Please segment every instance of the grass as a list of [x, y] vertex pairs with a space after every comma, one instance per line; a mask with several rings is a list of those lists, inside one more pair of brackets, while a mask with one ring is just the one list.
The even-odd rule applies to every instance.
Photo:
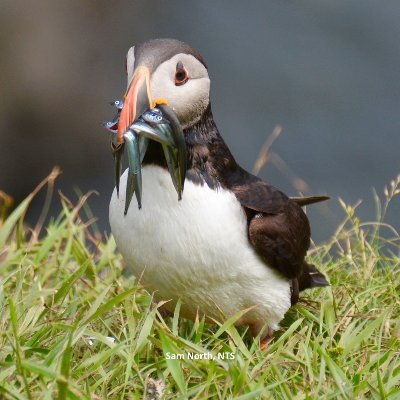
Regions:
[[[234, 318], [222, 325], [208, 326], [201, 319], [193, 322], [179, 318], [179, 303], [173, 317], [163, 318], [148, 293], [135, 283], [135, 279], [126, 270], [112, 238], [97, 238], [90, 230], [90, 222], [84, 221], [85, 196], [75, 206], [61, 196], [62, 212], [42, 230], [43, 217], [32, 231], [23, 225], [23, 217], [35, 193], [30, 196], [5, 219], [5, 211], [1, 209], [0, 241], [0, 399], [242, 399], [400, 399], [400, 335], [399, 302], [400, 280], [399, 236], [382, 223], [387, 204], [399, 191], [399, 179], [386, 189], [376, 224], [364, 224], [359, 221], [354, 207], [343, 204], [346, 219], [330, 242], [311, 251], [308, 258], [327, 274], [332, 285], [328, 288], [315, 290], [303, 294], [301, 302], [290, 310], [267, 350], [260, 351], [258, 343], [248, 336], [245, 329], [234, 328]], [[213, 354], [216, 359], [167, 359], [166, 353]], [[55, 174], [40, 184], [48, 184], [51, 192]], [[227, 351], [233, 359], [222, 359]]]

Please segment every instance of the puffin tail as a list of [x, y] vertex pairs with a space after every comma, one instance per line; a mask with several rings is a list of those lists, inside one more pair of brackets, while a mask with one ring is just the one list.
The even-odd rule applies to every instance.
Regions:
[[325, 287], [330, 285], [326, 278], [314, 265], [304, 262], [303, 266], [303, 270], [300, 276], [292, 280], [291, 291], [291, 301], [292, 305], [297, 303], [299, 296], [299, 292], [311, 288], [321, 287]]
[[325, 277], [314, 265], [304, 262], [302, 274], [298, 277], [299, 287], [299, 292], [309, 288], [322, 287], [329, 286], [329, 283]]
[[308, 197], [291, 197], [290, 199], [297, 203], [298, 205], [303, 206], [325, 201], [330, 199], [330, 197], [328, 196], [312, 196]]

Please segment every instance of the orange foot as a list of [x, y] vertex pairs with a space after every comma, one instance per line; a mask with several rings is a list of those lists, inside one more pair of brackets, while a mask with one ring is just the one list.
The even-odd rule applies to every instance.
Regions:
[[267, 350], [268, 348], [268, 346], [272, 339], [272, 337], [268, 336], [269, 337], [265, 337], [261, 339], [260, 340], [260, 350], [263, 352]]
[[269, 342], [272, 340], [273, 330], [268, 327], [264, 328], [266, 327], [260, 323], [255, 323], [251, 325], [250, 324], [250, 329], [253, 336], [253, 337], [257, 337], [264, 329], [264, 331], [261, 335], [259, 345], [260, 343], [260, 350], [262, 351], [266, 351], [268, 347]]

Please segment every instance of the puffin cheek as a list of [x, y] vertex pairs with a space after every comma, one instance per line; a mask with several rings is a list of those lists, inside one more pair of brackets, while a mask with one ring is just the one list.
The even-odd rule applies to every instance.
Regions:
[[152, 76], [150, 84], [152, 96], [152, 100], [159, 99], [164, 99], [168, 102], [171, 107], [175, 108], [176, 101], [175, 96], [176, 98], [176, 92], [175, 94], [176, 89], [175, 85], [171, 78], [171, 72], [169, 71], [160, 70], [158, 73]]
[[209, 79], [195, 79], [187, 83], [181, 92], [181, 98], [177, 107], [177, 114], [184, 128], [192, 125], [200, 120], [204, 112], [207, 108], [209, 104]]

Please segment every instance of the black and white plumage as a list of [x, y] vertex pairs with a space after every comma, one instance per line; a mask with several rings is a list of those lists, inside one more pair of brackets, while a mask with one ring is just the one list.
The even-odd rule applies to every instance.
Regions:
[[[197, 313], [211, 319], [223, 320], [242, 310], [253, 307], [237, 321], [237, 325], [249, 325], [255, 336], [266, 323], [271, 330], [275, 330], [287, 311], [298, 299], [299, 291], [309, 288], [328, 285], [326, 279], [316, 268], [304, 261], [310, 242], [310, 228], [308, 220], [300, 205], [314, 202], [319, 199], [291, 199], [282, 192], [246, 171], [238, 165], [218, 131], [213, 118], [209, 99], [210, 83], [206, 66], [200, 55], [187, 44], [172, 39], [158, 39], [130, 48], [127, 57], [128, 91], [124, 109], [130, 99], [134, 111], [125, 111], [124, 129], [138, 113], [140, 103], [150, 105], [162, 99], [175, 111], [184, 130], [188, 157], [185, 188], [182, 200], [178, 202], [160, 144], [151, 141], [142, 165], [143, 185], [142, 209], [133, 207], [124, 215], [125, 200], [114, 191], [110, 205], [110, 223], [118, 248], [142, 284], [160, 300], [171, 300], [164, 306], [172, 312], [178, 299], [182, 301], [181, 313], [185, 317], [194, 319]], [[135, 89], [134, 99], [128, 98], [136, 70], [144, 67], [148, 73], [147, 90]], [[178, 67], [182, 71], [182, 66], [187, 74], [185, 82], [177, 80]], [[121, 192], [125, 191], [127, 176], [127, 171], [121, 177]]]

